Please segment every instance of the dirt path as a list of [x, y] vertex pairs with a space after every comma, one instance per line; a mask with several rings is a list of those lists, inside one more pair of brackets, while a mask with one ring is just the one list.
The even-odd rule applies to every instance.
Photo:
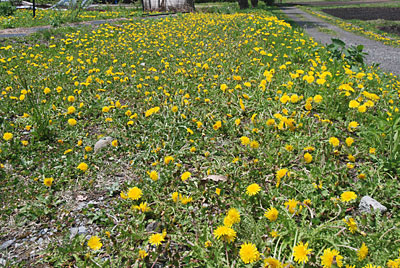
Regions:
[[[281, 7], [283, 13], [301, 27], [312, 37], [318, 42], [324, 44], [331, 44], [331, 38], [337, 38], [342, 40], [349, 46], [362, 44], [364, 47], [364, 51], [369, 54], [366, 57], [367, 63], [371, 65], [375, 63], [378, 63], [382, 70], [388, 73], [392, 73], [400, 77], [400, 48], [396, 48], [382, 44], [382, 43], [362, 37], [346, 31], [336, 26], [332, 25], [297, 8], [292, 6], [293, 7]], [[330, 34], [325, 32], [321, 32], [320, 28], [325, 28], [335, 32], [337, 34]]]

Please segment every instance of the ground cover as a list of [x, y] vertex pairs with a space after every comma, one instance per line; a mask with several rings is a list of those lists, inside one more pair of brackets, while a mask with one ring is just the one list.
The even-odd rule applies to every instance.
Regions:
[[395, 46], [400, 46], [400, 19], [398, 15], [399, 4], [393, 3], [387, 3], [385, 4], [371, 4], [348, 6], [342, 6], [337, 8], [315, 7], [300, 7], [305, 11], [317, 16], [334, 24], [348, 31], [360, 34], [372, 39], [383, 42], [385, 44]]
[[[399, 234], [399, 104], [400, 82], [397, 78], [359, 64], [351, 57], [343, 59], [340, 52], [323, 48], [299, 30], [263, 11], [246, 14], [187, 14], [161, 20], [147, 20], [75, 30], [32, 38], [3, 41], [0, 51], [1, 71], [0, 127], [1, 247], [1, 258], [11, 266], [41, 265], [91, 267], [104, 266], [127, 267], [186, 266], [195, 267], [280, 267], [281, 263], [294, 266], [341, 267], [399, 267]], [[369, 194], [387, 207], [387, 211], [361, 214], [357, 208], [361, 197]]]
[[10, 16], [0, 16], [0, 29], [16, 28], [21, 27], [31, 27], [47, 25], [55, 26], [59, 26], [66, 23], [88, 21], [102, 19], [108, 19], [137, 16], [138, 12], [130, 9], [120, 8], [113, 8], [115, 9], [101, 10], [92, 10], [88, 11], [84, 10], [62, 10], [40, 9], [36, 10], [36, 17], [32, 20], [32, 10], [28, 10], [22, 9], [16, 10], [14, 15]]

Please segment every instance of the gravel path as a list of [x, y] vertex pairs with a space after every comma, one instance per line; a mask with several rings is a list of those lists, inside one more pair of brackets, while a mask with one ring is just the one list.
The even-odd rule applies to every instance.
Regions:
[[[366, 62], [371, 65], [375, 63], [379, 64], [382, 70], [388, 73], [392, 73], [400, 77], [400, 48], [396, 48], [382, 44], [382, 43], [348, 32], [338, 27], [328, 23], [297, 8], [292, 6], [290, 7], [280, 7], [283, 13], [297, 24], [303, 28], [307, 34], [314, 38], [318, 42], [325, 44], [331, 44], [331, 38], [336, 38], [340, 39], [350, 46], [362, 44], [364, 47], [364, 51], [369, 54], [366, 57]], [[335, 32], [337, 35], [332, 35], [322, 32], [318, 29], [319, 27], [326, 28]]]

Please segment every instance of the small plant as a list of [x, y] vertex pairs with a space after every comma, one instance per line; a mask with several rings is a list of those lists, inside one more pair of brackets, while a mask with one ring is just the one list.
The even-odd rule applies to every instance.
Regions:
[[364, 45], [352, 46], [346, 48], [346, 44], [341, 40], [340, 39], [332, 38], [332, 43], [327, 46], [328, 51], [332, 52], [332, 57], [338, 60], [344, 59], [346, 61], [352, 66], [357, 65], [362, 65], [364, 64], [364, 60], [367, 53], [363, 52]]
[[6, 17], [11, 16], [15, 13], [16, 9], [10, 2], [0, 2], [0, 16], [4, 16]]

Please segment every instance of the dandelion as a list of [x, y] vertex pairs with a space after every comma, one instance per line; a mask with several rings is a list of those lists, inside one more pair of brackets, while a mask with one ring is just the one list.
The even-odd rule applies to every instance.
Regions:
[[346, 138], [345, 142], [348, 147], [349, 147], [354, 143], [354, 139], [350, 137]]
[[185, 181], [189, 178], [191, 177], [191, 173], [189, 172], [184, 172], [181, 176], [181, 180], [184, 181]]
[[336, 137], [332, 137], [330, 138], [329, 139], [329, 143], [334, 147], [335, 147], [339, 146], [340, 142], [339, 141]]
[[259, 148], [259, 143], [256, 141], [251, 141], [250, 146], [251, 148], [255, 149]]
[[313, 249], [308, 249], [308, 243], [304, 244], [303, 243], [302, 241], [293, 248], [293, 254], [294, 260], [300, 264], [301, 262], [306, 263], [308, 262], [308, 254], [310, 254], [312, 250]]
[[70, 126], [74, 126], [78, 123], [77, 122], [75, 119], [71, 118], [69, 120], [68, 118], [68, 123]]
[[221, 189], [220, 188], [216, 188], [215, 193], [219, 196], [221, 192]]
[[277, 220], [279, 213], [277, 209], [273, 207], [271, 207], [265, 212], [264, 216], [270, 221], [273, 222]]
[[142, 194], [141, 188], [140, 190], [138, 187], [134, 187], [129, 189], [127, 194], [129, 198], [133, 200], [137, 200], [141, 198]]
[[204, 244], [204, 246], [207, 248], [212, 246], [212, 242], [208, 240], [208, 242], [207, 240]]
[[360, 248], [357, 252], [358, 259], [360, 260], [360, 261], [365, 259], [368, 254], [368, 248], [363, 241], [361, 248], [360, 246]]
[[113, 147], [117, 147], [118, 145], [118, 140], [113, 140], [111, 143], [111, 144]]
[[357, 224], [353, 218], [349, 218], [348, 220], [344, 219], [343, 220], [348, 226], [349, 229], [351, 233], [355, 233], [353, 232], [357, 231]]
[[285, 207], [288, 209], [289, 213], [294, 214], [295, 212], [296, 207], [299, 202], [300, 201], [298, 201], [294, 199], [289, 199], [288, 201], [284, 203]]
[[175, 192], [171, 194], [171, 196], [172, 200], [176, 203], [177, 202], [179, 197], [179, 193], [177, 192]]
[[13, 134], [8, 132], [6, 132], [5, 134], [4, 132], [3, 139], [6, 141], [8, 141], [12, 139], [13, 138]]
[[165, 240], [163, 234], [159, 233], [158, 233], [151, 235], [149, 239], [149, 243], [153, 245], [153, 246], [157, 246], [161, 245], [161, 243]]
[[150, 211], [150, 207], [147, 204], [147, 202], [141, 202], [139, 206], [135, 205], [137, 206], [133, 206], [133, 209], [144, 212], [146, 212]]
[[317, 95], [313, 97], [315, 98], [313, 99], [315, 103], [320, 103], [323, 99], [323, 97], [321, 95]]
[[218, 130], [222, 125], [221, 121], [217, 121], [213, 126], [214, 131], [215, 130]]
[[246, 264], [252, 263], [258, 261], [260, 257], [260, 254], [257, 249], [256, 245], [255, 245], [251, 243], [244, 243], [243, 245], [242, 243], [239, 253], [241, 260]]
[[150, 178], [154, 181], [157, 181], [159, 177], [158, 173], [157, 172], [157, 171], [152, 170], [152, 171], [148, 173]]
[[376, 148], [370, 148], [369, 151], [370, 154], [375, 154], [376, 152]]
[[355, 100], [351, 100], [349, 103], [349, 108], [356, 108], [360, 106], [360, 103], [359, 102]]
[[144, 259], [147, 255], [148, 257], [148, 253], [144, 250], [140, 249], [138, 253], [140, 259]]
[[284, 169], [281, 169], [276, 172], [276, 176], [277, 180], [276, 187], [279, 187], [281, 179], [286, 175], [289, 175], [288, 171], [285, 167]]
[[50, 187], [51, 187], [52, 184], [54, 179], [51, 177], [49, 178], [44, 178], [43, 183], [45, 186]]
[[342, 202], [349, 202], [357, 198], [357, 196], [354, 192], [350, 191], [347, 191], [342, 193], [340, 198]]
[[304, 159], [306, 163], [308, 163], [312, 162], [312, 160], [313, 158], [311, 154], [307, 153], [304, 154]]
[[400, 257], [399, 259], [393, 260], [388, 260], [387, 265], [389, 268], [399, 268], [400, 266]]
[[265, 259], [264, 260], [264, 267], [267, 268], [281, 268], [283, 267], [282, 263], [278, 260], [274, 258], [270, 257], [269, 257]]
[[334, 249], [332, 251], [329, 247], [329, 249], [325, 249], [323, 255], [319, 258], [321, 258], [321, 265], [325, 268], [331, 268], [332, 266], [332, 264], [336, 264], [339, 268], [343, 266], [342, 260], [343, 258], [338, 251]]
[[360, 125], [355, 121], [353, 121], [349, 123], [348, 128], [349, 131], [352, 132]]
[[250, 185], [249, 185], [246, 190], [246, 194], [250, 196], [253, 196], [257, 194], [261, 189], [259, 185], [255, 183]]
[[99, 237], [95, 236], [92, 236], [88, 241], [88, 243], [87, 243], [89, 247], [93, 250], [99, 250], [102, 246], [102, 244]]
[[86, 172], [88, 168], [88, 165], [86, 163], [82, 162], [77, 166], [77, 169], [81, 170], [82, 172]]
[[244, 145], [248, 145], [250, 143], [250, 139], [248, 137], [244, 136], [243, 136], [239, 139], [241, 140], [241, 144]]
[[164, 159], [164, 163], [167, 165], [172, 162], [174, 161], [174, 157], [170, 156], [166, 156]]
[[234, 208], [230, 208], [228, 212], [226, 217], [224, 219], [224, 225], [228, 227], [231, 227], [232, 225], [240, 222], [240, 214], [238, 210]]
[[222, 225], [224, 226], [220, 226], [216, 229], [215, 229], [213, 233], [215, 238], [216, 238], [229, 243], [234, 241], [236, 237], [236, 233], [232, 228]]

